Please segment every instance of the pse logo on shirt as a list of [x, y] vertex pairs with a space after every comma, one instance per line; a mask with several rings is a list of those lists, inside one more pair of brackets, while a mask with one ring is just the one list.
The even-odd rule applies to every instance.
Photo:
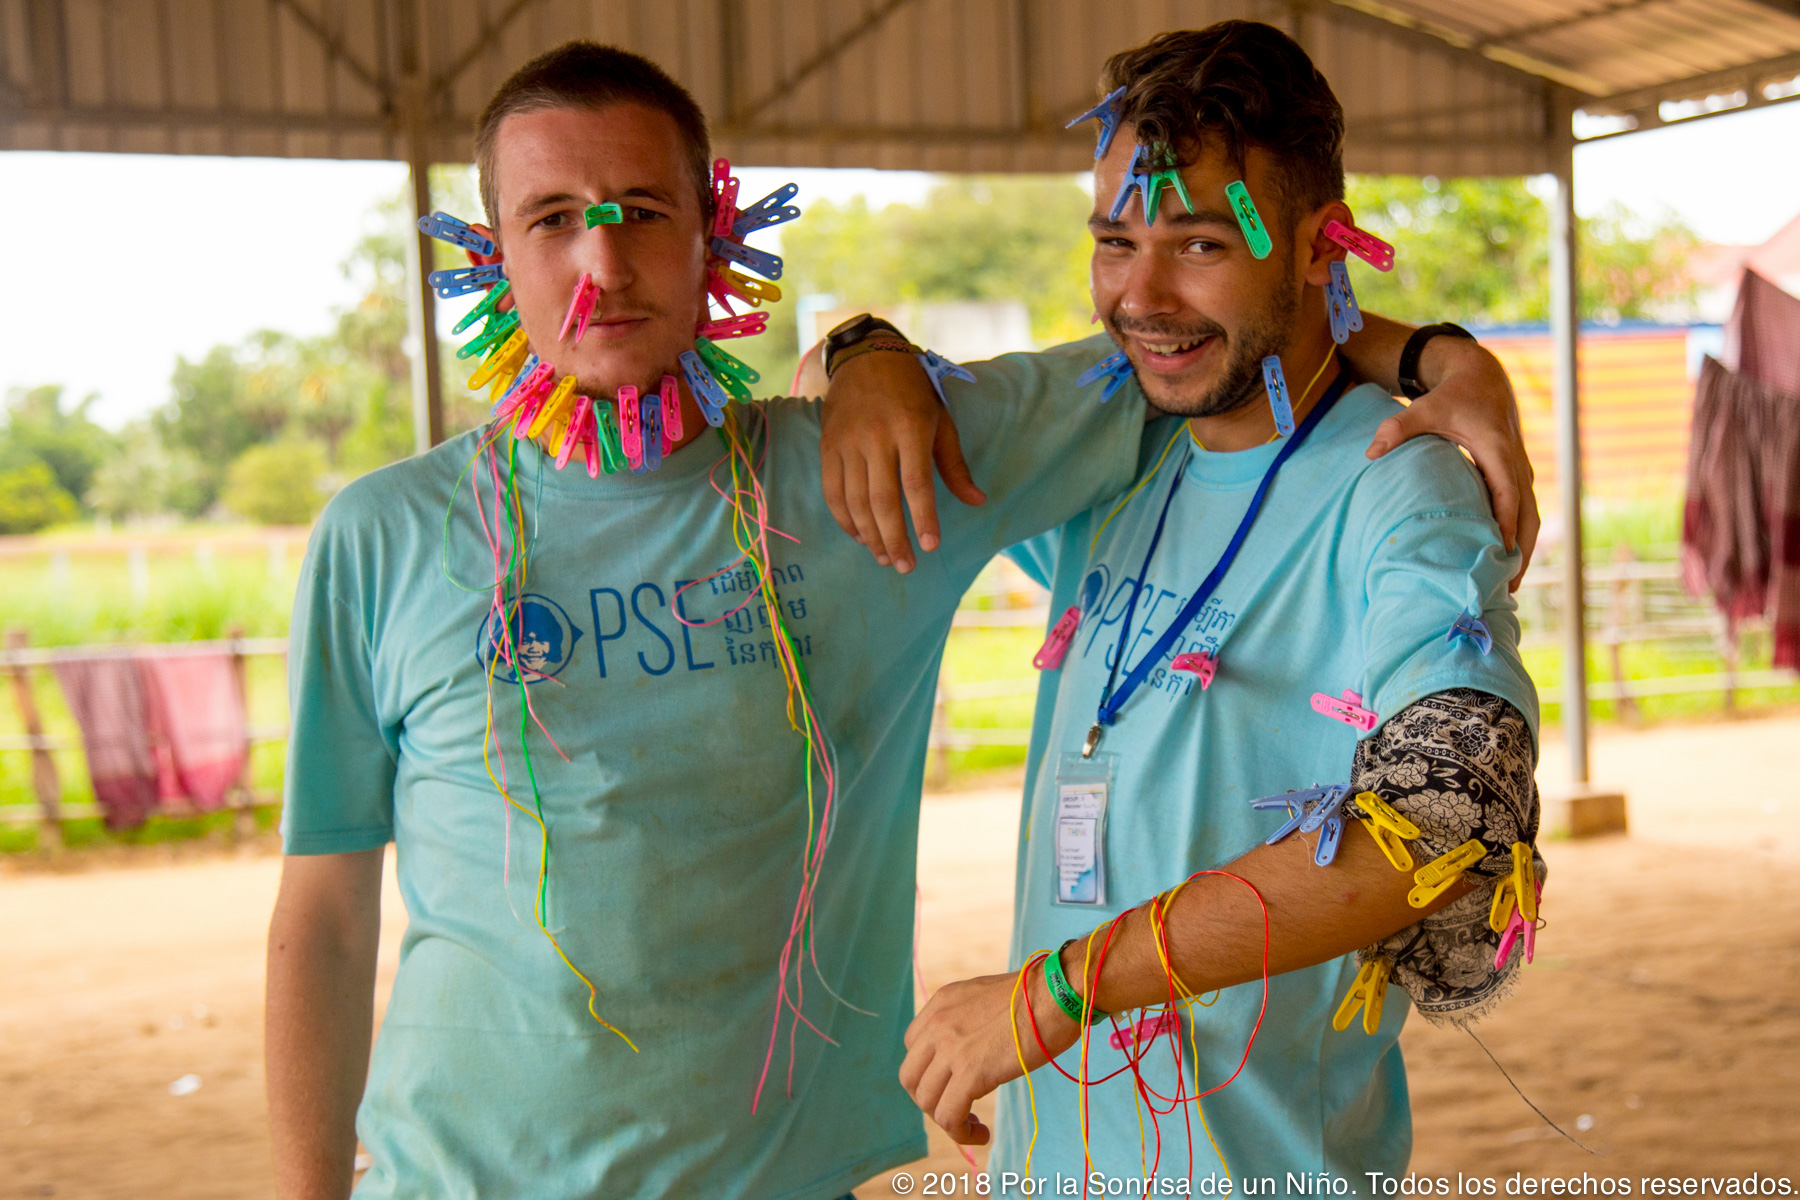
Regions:
[[[572, 659], [575, 645], [582, 635], [563, 608], [547, 596], [526, 593], [512, 609], [509, 631], [500, 613], [492, 613], [479, 630], [476, 657], [484, 672], [491, 668], [495, 679], [510, 683], [518, 683], [519, 675], [514, 666], [523, 664], [527, 684], [558, 676]], [[516, 652], [516, 665], [508, 651], [508, 641]], [[502, 660], [495, 665], [496, 655]]]

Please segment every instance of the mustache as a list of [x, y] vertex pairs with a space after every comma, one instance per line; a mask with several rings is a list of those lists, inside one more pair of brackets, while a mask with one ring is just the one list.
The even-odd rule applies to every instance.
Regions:
[[1115, 317], [1111, 324], [1116, 331], [1145, 338], [1176, 342], [1196, 340], [1205, 337], [1217, 337], [1225, 340], [1226, 332], [1218, 323], [1208, 320], [1183, 324], [1176, 324], [1160, 320], [1138, 320], [1126, 317]]

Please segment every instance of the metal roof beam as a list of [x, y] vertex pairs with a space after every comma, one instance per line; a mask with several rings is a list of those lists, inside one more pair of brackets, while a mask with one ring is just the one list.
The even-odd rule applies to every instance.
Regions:
[[1406, 30], [1437, 45], [1440, 52], [1460, 58], [1469, 64], [1509, 70], [1519, 76], [1534, 79], [1549, 79], [1586, 95], [1600, 95], [1607, 90], [1607, 84], [1563, 65], [1533, 56], [1509, 47], [1495, 44], [1479, 45], [1480, 37], [1469, 31], [1422, 19], [1377, 0], [1331, 0], [1339, 11], [1361, 14], [1375, 22], [1375, 31], [1391, 38], [1396, 30]]
[[1663, 101], [1676, 101], [1741, 90], [1751, 93], [1750, 102], [1755, 105], [1759, 98], [1755, 93], [1758, 84], [1800, 75], [1800, 51], [1683, 79], [1591, 99], [1583, 98], [1579, 106], [1585, 112], [1596, 115], [1633, 114], [1644, 109], [1652, 109]]
[[455, 60], [450, 66], [433, 77], [430, 82], [430, 92], [434, 97], [455, 81], [493, 40], [503, 34], [510, 24], [528, 7], [538, 0], [514, 0], [492, 26], [483, 28], [476, 38]]
[[750, 132], [744, 127], [760, 113], [828, 64], [847, 48], [877, 28], [895, 11], [912, 0], [885, 0], [843, 33], [829, 42], [794, 71], [759, 98], [735, 113], [731, 128], [725, 132], [733, 134]]
[[294, 0], [275, 0], [276, 6], [287, 11], [323, 46], [329, 58], [342, 64], [379, 95], [391, 101], [391, 90], [388, 82], [359, 60], [340, 39], [325, 26], [320, 20]]

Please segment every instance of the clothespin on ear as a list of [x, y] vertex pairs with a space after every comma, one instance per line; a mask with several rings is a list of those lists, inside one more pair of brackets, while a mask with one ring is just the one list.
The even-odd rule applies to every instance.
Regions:
[[1466, 610], [1453, 621], [1445, 640], [1453, 642], [1460, 638], [1466, 638], [1475, 645], [1483, 655], [1488, 655], [1492, 648], [1492, 637], [1490, 629], [1480, 615]]
[[662, 453], [667, 454], [673, 451], [674, 445], [684, 437], [684, 433], [678, 381], [672, 376], [665, 374], [661, 379], [659, 391], [661, 406]]
[[602, 224], [623, 224], [622, 206], [615, 202], [607, 202], [588, 206], [584, 210], [585, 226], [590, 229]]
[[644, 457], [642, 415], [638, 387], [627, 384], [619, 387], [616, 394], [622, 448], [627, 461], [633, 471], [640, 470]]
[[1165, 145], [1160, 145], [1151, 153], [1157, 167], [1146, 175], [1144, 184], [1146, 224], [1153, 224], [1160, 207], [1160, 196], [1165, 188], [1172, 186], [1189, 213], [1193, 212], [1192, 202], [1180, 174], [1173, 150]]
[[731, 399], [700, 357], [693, 351], [683, 351], [677, 358], [689, 387], [708, 424], [715, 427], [722, 424], [724, 407]]
[[747, 208], [738, 210], [727, 231], [729, 236], [740, 240], [750, 233], [798, 218], [802, 214], [798, 208], [787, 203], [798, 194], [798, 184], [788, 183], [776, 189]]
[[510, 281], [504, 279], [489, 290], [485, 298], [456, 322], [452, 329], [452, 334], [459, 334], [472, 325], [484, 318], [498, 311], [497, 305], [510, 291]]
[[1481, 862], [1488, 854], [1488, 848], [1479, 839], [1471, 839], [1415, 871], [1415, 887], [1409, 892], [1408, 901], [1412, 907], [1424, 908], [1445, 891], [1469, 868]]
[[943, 384], [946, 378], [957, 378], [972, 382], [976, 381], [975, 375], [960, 365], [944, 358], [930, 350], [924, 350], [917, 356], [941, 402], [948, 404]]
[[[734, 380], [746, 385], [760, 382], [760, 373], [745, 363], [720, 348], [709, 339], [697, 336], [695, 340], [695, 350], [713, 371], [729, 380]], [[750, 396], [746, 386], [740, 399], [749, 400]], [[732, 385], [725, 383], [728, 389]]]
[[660, 400], [651, 400], [646, 397], [638, 401], [639, 418], [641, 427], [641, 461], [633, 466], [634, 474], [657, 470], [662, 464], [665, 446]]
[[[1134, 190], [1144, 191], [1149, 180], [1143, 169], [1147, 148], [1140, 143], [1134, 150], [1133, 154], [1109, 212], [1109, 220], [1118, 221], [1125, 209]], [[1148, 210], [1146, 206], [1146, 218], [1148, 222]]]
[[440, 211], [419, 218], [417, 224], [420, 231], [433, 238], [482, 255], [492, 254], [496, 247], [492, 239], [474, 230], [469, 224]]
[[1197, 675], [1203, 692], [1209, 687], [1215, 676], [1216, 658], [1204, 652], [1188, 652], [1175, 656], [1170, 665], [1172, 670], [1192, 672]]
[[583, 273], [578, 282], [564, 320], [559, 330], [558, 341], [568, 337], [570, 326], [579, 322], [576, 330], [575, 343], [578, 347], [592, 316], [592, 310], [598, 295], [598, 288], [593, 284], [590, 273]]
[[1356, 978], [1333, 1017], [1332, 1024], [1335, 1031], [1345, 1031], [1359, 1008], [1363, 1010], [1363, 1027], [1366, 1033], [1372, 1035], [1379, 1030], [1385, 994], [1391, 971], [1391, 964], [1386, 958], [1375, 958], [1362, 965]]
[[1262, 369], [1267, 397], [1278, 434], [1284, 437], [1292, 435], [1296, 429], [1293, 411], [1279, 355], [1269, 355], [1262, 360]]
[[503, 314], [496, 314], [487, 326], [476, 336], [457, 350], [456, 355], [457, 359], [465, 359], [484, 353], [511, 335], [519, 326], [519, 317], [516, 309]]
[[738, 179], [732, 175], [729, 160], [719, 157], [713, 162], [712, 189], [715, 205], [712, 235], [715, 239], [729, 237], [737, 211], [735, 207], [740, 184]]
[[1127, 88], [1121, 86], [1108, 93], [1098, 104], [1068, 122], [1064, 128], [1070, 128], [1087, 120], [1096, 119], [1100, 122], [1100, 127], [1095, 155], [1096, 160], [1104, 157], [1110, 147], [1118, 128], [1119, 121], [1117, 107]]
[[1076, 387], [1084, 387], [1103, 378], [1107, 380], [1101, 398], [1102, 403], [1108, 402], [1133, 374], [1134, 370], [1128, 357], [1123, 350], [1118, 350], [1077, 376]]
[[711, 251], [720, 257], [743, 266], [770, 280], [780, 280], [783, 270], [783, 261], [779, 256], [747, 246], [723, 237], [715, 237], [711, 244]]
[[499, 283], [504, 277], [503, 264], [497, 263], [434, 271], [427, 276], [429, 283], [435, 290], [439, 298], [448, 299], [478, 291]]
[[702, 324], [697, 331], [698, 335], [713, 341], [758, 335], [766, 331], [769, 319], [768, 314], [759, 312], [732, 316]]
[[1392, 245], [1366, 231], [1352, 227], [1334, 219], [1326, 224], [1323, 231], [1325, 236], [1341, 245], [1378, 270], [1385, 272], [1392, 270], [1394, 263], [1394, 249]]
[[1262, 219], [1242, 179], [1226, 185], [1225, 192], [1252, 255], [1259, 260], [1268, 257], [1273, 248], [1272, 240]]
[[708, 271], [707, 287], [710, 296], [724, 307], [727, 313], [731, 312], [729, 300], [734, 298], [752, 307], [760, 307], [765, 301], [771, 303], [778, 302], [782, 296], [781, 289], [774, 284], [747, 276], [728, 267], [714, 267]]
[[1340, 261], [1332, 261], [1330, 265], [1330, 277], [1326, 290], [1329, 320], [1333, 339], [1338, 345], [1346, 342], [1350, 333], [1361, 331], [1363, 327], [1362, 315], [1352, 289], [1346, 265]]

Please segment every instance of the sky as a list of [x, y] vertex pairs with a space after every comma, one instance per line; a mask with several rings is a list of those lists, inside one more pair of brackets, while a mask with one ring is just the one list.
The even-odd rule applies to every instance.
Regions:
[[[0, 228], [10, 232], [4, 254], [7, 280], [0, 297], [0, 390], [61, 382], [73, 397], [97, 392], [94, 419], [116, 428], [164, 403], [176, 356], [201, 357], [215, 344], [236, 342], [262, 328], [309, 336], [329, 329], [335, 309], [355, 302], [358, 290], [339, 267], [371, 223], [373, 208], [405, 186], [405, 169], [398, 163], [0, 152]], [[1800, 156], [1771, 151], [1800, 144], [1800, 101], [1581, 146], [1576, 150], [1577, 209], [1586, 216], [1617, 200], [1648, 216], [1666, 207], [1685, 219], [1708, 241], [1759, 244], [1800, 211]], [[800, 202], [865, 195], [873, 206], [920, 200], [932, 178], [919, 172], [742, 168], [742, 196], [755, 199], [789, 179], [801, 185]]]

